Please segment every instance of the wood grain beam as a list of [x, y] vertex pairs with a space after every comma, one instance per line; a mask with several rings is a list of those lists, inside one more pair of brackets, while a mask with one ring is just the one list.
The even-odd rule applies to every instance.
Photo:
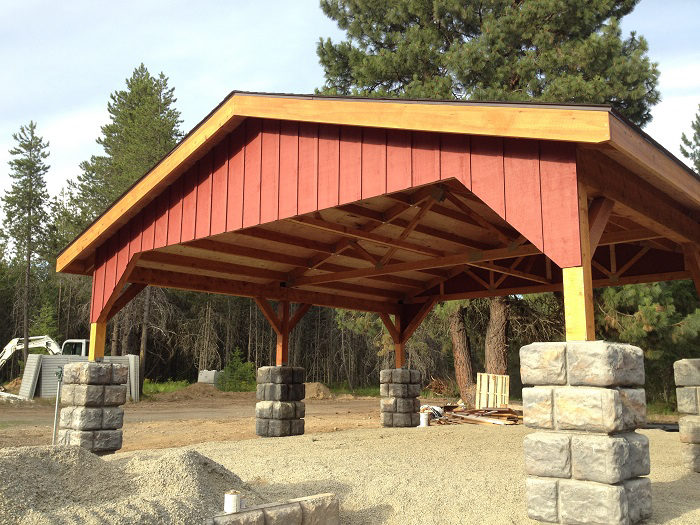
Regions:
[[588, 210], [589, 234], [591, 253], [594, 253], [600, 241], [602, 235], [607, 224], [615, 202], [602, 196], [593, 200], [590, 205]]

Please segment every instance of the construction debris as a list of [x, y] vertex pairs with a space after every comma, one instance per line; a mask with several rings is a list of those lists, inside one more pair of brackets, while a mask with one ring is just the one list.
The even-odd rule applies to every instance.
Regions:
[[420, 410], [431, 414], [433, 424], [440, 425], [471, 424], [517, 425], [522, 423], [522, 411], [518, 411], [508, 408], [495, 408], [467, 409], [459, 406], [451, 405], [446, 405], [443, 407], [436, 407], [428, 405], [422, 405]]

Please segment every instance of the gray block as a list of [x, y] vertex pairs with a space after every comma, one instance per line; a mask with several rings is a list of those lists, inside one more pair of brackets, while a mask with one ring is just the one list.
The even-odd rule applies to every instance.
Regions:
[[676, 388], [677, 398], [677, 408], [679, 413], [686, 414], [700, 414], [700, 388], [696, 387]]
[[591, 386], [643, 386], [645, 381], [643, 353], [640, 348], [630, 345], [598, 341], [566, 342], [566, 356], [568, 371], [568, 381], [570, 385]]
[[114, 451], [119, 450], [122, 446], [122, 430], [99, 430], [94, 432], [94, 438], [93, 451], [98, 452]]
[[549, 522], [558, 522], [558, 481], [554, 479], [538, 478], [529, 477], [526, 479], [527, 511], [528, 517], [535, 520]]
[[302, 401], [305, 397], [305, 384], [301, 383], [302, 384], [292, 384], [288, 385], [288, 401]]
[[415, 384], [421, 385], [422, 383], [422, 374], [420, 370], [412, 370], [414, 369], [410, 370], [411, 377], [410, 379], [410, 383]]
[[64, 387], [67, 385], [78, 384], [80, 381], [80, 368], [72, 365], [75, 365], [79, 363], [68, 363], [63, 366], [63, 373], [62, 380]]
[[420, 414], [416, 412], [410, 414], [411, 418], [411, 427], [415, 427], [419, 426], [420, 420]]
[[566, 343], [560, 342], [545, 342], [543, 343], [534, 343], [524, 346], [520, 350], [520, 370], [522, 383], [525, 385], [562, 385], [566, 384], [567, 377], [566, 368]]
[[265, 517], [262, 509], [254, 509], [241, 510], [241, 512], [230, 514], [224, 514], [213, 517], [206, 523], [214, 525], [265, 525]]
[[645, 436], [638, 434], [621, 434], [616, 436], [596, 435], [573, 435], [571, 449], [572, 463], [572, 475], [574, 479], [592, 481], [602, 483], [615, 484], [635, 476], [649, 474], [649, 453], [648, 440]]
[[124, 413], [123, 408], [119, 407], [106, 407], [102, 409], [102, 429], [121, 429], [123, 426], [123, 419]]
[[289, 390], [288, 392], [289, 385], [285, 384], [267, 383], [264, 386], [264, 400], [275, 401], [287, 401], [289, 398]]
[[628, 514], [629, 522], [633, 524], [652, 516], [652, 502], [651, 483], [648, 478], [634, 478], [623, 482], [628, 508]]
[[691, 470], [691, 471], [700, 473], [700, 444], [683, 444], [683, 455], [684, 459], [688, 464]]
[[411, 413], [417, 411], [416, 406], [416, 398], [396, 398], [396, 412], [403, 413]]
[[414, 424], [415, 419], [413, 418], [411, 413], [393, 413], [393, 427], [410, 427], [417, 426], [417, 422]]
[[258, 367], [256, 375], [256, 380], [258, 384], [266, 383], [270, 383], [272, 382], [270, 374], [271, 369], [275, 367], [269, 366]]
[[533, 387], [531, 388], [523, 388], [522, 393], [524, 420], [524, 424], [528, 427], [532, 428], [553, 429], [553, 413], [552, 388], [544, 387]]
[[421, 392], [421, 385], [416, 383], [411, 383], [413, 384], [408, 384], [406, 385], [407, 397], [415, 398], [420, 396]]
[[291, 419], [290, 422], [290, 435], [303, 435], [305, 426], [305, 419]]
[[59, 445], [70, 446], [70, 436], [71, 430], [64, 428], [58, 430], [56, 443]]
[[684, 443], [696, 444], [700, 444], [700, 416], [686, 416], [679, 419], [679, 433], [680, 441]]
[[299, 384], [304, 383], [305, 381], [305, 369], [302, 367], [294, 367], [292, 368], [293, 372], [293, 382]]
[[383, 427], [393, 427], [393, 412], [381, 412], [380, 415], [380, 422]]
[[396, 403], [397, 399], [403, 399], [401, 398], [389, 397], [385, 397], [380, 399], [380, 412], [392, 412], [392, 413], [397, 411], [396, 407]]
[[77, 406], [98, 406], [100, 407], [104, 405], [105, 386], [99, 385], [92, 385], [76, 384], [72, 386], [71, 384], [73, 393], [73, 404]]
[[290, 435], [291, 429], [290, 420], [269, 419], [268, 422], [268, 436], [273, 437], [282, 437]]
[[269, 376], [270, 374], [270, 383], [285, 384], [289, 385], [293, 383], [294, 375], [293, 369], [288, 366], [277, 366], [273, 367], [270, 367]]
[[267, 437], [269, 434], [269, 423], [270, 419], [260, 418], [256, 418], [256, 435], [263, 437]]
[[295, 418], [304, 418], [305, 416], [305, 403], [302, 401], [296, 401], [294, 402], [295, 408]]
[[627, 479], [640, 476], [645, 476], [650, 474], [650, 463], [649, 440], [645, 435], [633, 432], [631, 433], [620, 434], [628, 443], [630, 447], [629, 451], [630, 457], [626, 466], [625, 477]]
[[63, 384], [61, 387], [60, 397], [60, 401], [62, 405], [67, 406], [75, 405], [74, 400], [74, 395], [76, 384]]
[[85, 362], [75, 362], [64, 365], [64, 375], [67, 371], [67, 376], [71, 384], [78, 384], [101, 385], [110, 384], [112, 377], [112, 365], [109, 363]]
[[619, 388], [620, 399], [622, 406], [623, 427], [626, 429], [634, 429], [643, 426], [646, 422], [646, 399], [645, 390], [641, 388], [634, 389], [630, 388]]
[[380, 384], [387, 384], [392, 382], [392, 375], [393, 369], [385, 369], [380, 371]]
[[70, 428], [74, 430], [98, 430], [102, 428], [102, 408], [97, 408], [78, 406], [72, 412]]
[[296, 408], [294, 402], [275, 401], [277, 402], [273, 402], [272, 409], [272, 419], [293, 419], [295, 416]]
[[94, 431], [89, 431], [71, 430], [68, 432], [69, 436], [69, 442], [70, 446], [79, 446], [88, 450], [94, 450]]
[[256, 387], [256, 400], [259, 401], [266, 401], [265, 392], [267, 383], [258, 383]]
[[271, 419], [273, 416], [273, 407], [274, 401], [257, 401], [255, 408], [255, 412], [256, 418]]
[[569, 435], [549, 432], [538, 432], [525, 436], [523, 444], [526, 474], [533, 476], [564, 478], [569, 478], [571, 474], [571, 468], [570, 445], [571, 439]]
[[393, 383], [389, 383], [389, 387], [388, 392], [390, 397], [399, 397], [403, 398], [408, 396], [408, 385], [404, 384]]
[[337, 496], [331, 493], [327, 493], [302, 498], [292, 499], [288, 503], [298, 503], [302, 511], [302, 525], [340, 525], [339, 512], [339, 502]]
[[555, 389], [554, 396], [555, 400], [556, 428], [560, 430], [576, 430], [607, 433], [633, 430], [645, 421], [646, 406], [643, 402], [644, 394], [643, 389], [613, 389], [590, 387], [560, 387]]
[[128, 380], [128, 366], [123, 364], [118, 364], [112, 363], [112, 371], [111, 384], [119, 385], [122, 384], [126, 384]]
[[220, 370], [199, 370], [198, 374], [198, 378], [197, 382], [202, 383], [216, 385], [217, 379], [220, 374]]
[[127, 390], [127, 385], [126, 384], [122, 385], [108, 385], [104, 387], [104, 406], [113, 406], [122, 405], [126, 403]]
[[682, 359], [674, 363], [674, 370], [675, 384], [678, 386], [700, 386], [700, 359]]
[[265, 517], [265, 525], [302, 525], [302, 511], [300, 505], [297, 503], [289, 503], [266, 506], [261, 506]]
[[380, 386], [380, 396], [384, 397], [388, 397], [389, 395], [389, 387], [388, 383], [381, 383]]
[[406, 384], [411, 383], [411, 374], [410, 370], [406, 369], [394, 369], [392, 372], [392, 382], [395, 383]]
[[574, 525], [604, 524], [609, 525], [628, 525], [628, 506], [625, 490], [622, 485], [610, 485], [586, 481], [566, 480], [559, 480], [559, 508], [561, 522]]
[[77, 407], [71, 406], [60, 409], [59, 418], [59, 428], [68, 429], [71, 427], [72, 415], [73, 411]]

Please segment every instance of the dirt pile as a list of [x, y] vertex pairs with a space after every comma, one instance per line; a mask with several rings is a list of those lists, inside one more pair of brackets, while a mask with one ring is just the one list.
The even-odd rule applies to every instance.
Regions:
[[240, 490], [249, 506], [265, 501], [237, 476], [219, 464], [190, 449], [173, 450], [160, 455], [139, 454], [126, 459], [114, 458], [106, 461], [78, 447], [19, 447], [0, 450], [0, 479], [5, 480], [0, 486], [0, 523], [14, 524], [93, 523], [136, 524], [145, 523], [198, 523], [222, 509], [224, 492], [231, 489]]
[[305, 383], [305, 399], [310, 400], [319, 400], [332, 399], [335, 397], [328, 387], [323, 384], [319, 382], [313, 382], [309, 383]]
[[3, 387], [5, 392], [13, 394], [18, 394], [21, 386], [22, 378], [18, 377], [4, 384]]

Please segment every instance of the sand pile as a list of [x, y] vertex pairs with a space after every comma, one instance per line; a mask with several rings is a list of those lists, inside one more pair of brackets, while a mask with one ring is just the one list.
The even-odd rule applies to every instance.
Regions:
[[240, 491], [249, 506], [265, 501], [237, 476], [219, 464], [190, 449], [179, 449], [156, 455], [141, 454], [125, 459], [116, 458], [106, 461], [82, 449], [75, 447], [20, 447], [0, 450], [0, 524], [101, 523], [127, 524], [136, 523], [169, 523], [176, 524], [197, 523], [222, 510], [224, 492], [231, 489]]
[[327, 386], [319, 382], [312, 382], [310, 383], [305, 383], [305, 399], [321, 400], [328, 399], [333, 399], [334, 396]]

